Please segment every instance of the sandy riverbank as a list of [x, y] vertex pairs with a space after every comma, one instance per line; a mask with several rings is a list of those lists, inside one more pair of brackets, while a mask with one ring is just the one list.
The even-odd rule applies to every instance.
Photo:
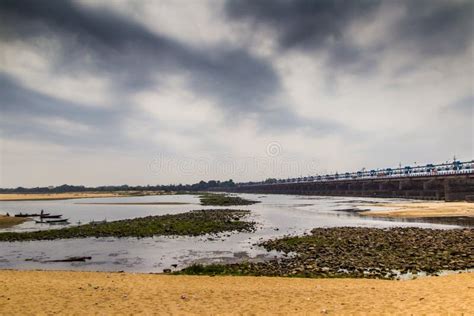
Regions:
[[97, 202], [78, 202], [74, 204], [91, 205], [187, 205], [191, 203], [177, 202], [103, 202], [105, 203]]
[[28, 193], [22, 194], [0, 194], [0, 201], [17, 201], [40, 200], [61, 200], [70, 199], [93, 198], [122, 197], [140, 196], [153, 195], [159, 195], [166, 194], [162, 192], [150, 191], [118, 191], [116, 192], [81, 192], [59, 193], [50, 193], [32, 194]]
[[474, 203], [464, 202], [414, 202], [410, 203], [382, 204], [376, 204], [377, 207], [387, 207], [391, 210], [375, 211], [367, 211], [359, 213], [363, 215], [380, 217], [407, 218], [438, 217], [474, 217]]
[[10, 216], [0, 215], [0, 228], [8, 228], [22, 223], [29, 220], [30, 219], [25, 218], [21, 218]]
[[440, 277], [433, 277], [407, 281], [397, 281], [358, 279], [310, 279], [288, 278], [243, 277], [174, 276], [141, 274], [83, 272], [62, 272], [16, 271], [2, 270], [0, 274], [0, 314], [16, 314], [20, 315], [65, 313], [70, 314], [260, 314], [368, 314], [379, 315], [383, 313], [416, 314], [474, 314], [474, 272]]

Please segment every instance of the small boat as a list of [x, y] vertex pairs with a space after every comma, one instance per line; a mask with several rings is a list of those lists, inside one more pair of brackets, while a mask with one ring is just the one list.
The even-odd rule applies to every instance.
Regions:
[[35, 217], [48, 216], [51, 214], [49, 213], [42, 213], [44, 214], [34, 213], [29, 214], [27, 213], [22, 213], [20, 212], [19, 214], [15, 214], [14, 217]]
[[62, 215], [54, 215], [44, 214], [39, 217], [41, 218], [58, 219], [62, 217]]
[[47, 220], [43, 222], [45, 223], [51, 224], [64, 223], [68, 223], [68, 219], [59, 219], [55, 220]]
[[51, 260], [46, 260], [41, 262], [52, 262], [50, 263], [57, 262], [85, 262], [86, 260], [90, 260], [93, 258], [90, 256], [80, 256], [75, 257], [68, 257], [63, 259]]
[[16, 217], [36, 217], [40, 215], [38, 214], [32, 214], [24, 213], [21, 213], [13, 215]]

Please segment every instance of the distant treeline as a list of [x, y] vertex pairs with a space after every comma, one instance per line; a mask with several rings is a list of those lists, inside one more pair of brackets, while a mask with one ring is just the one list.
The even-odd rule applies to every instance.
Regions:
[[119, 191], [164, 191], [168, 192], [173, 191], [204, 191], [210, 188], [216, 188], [221, 187], [223, 188], [234, 187], [235, 183], [231, 179], [227, 181], [219, 181], [211, 180], [207, 182], [203, 181], [194, 184], [162, 185], [132, 186], [126, 185], [114, 186], [110, 186], [88, 187], [80, 185], [69, 185], [65, 184], [57, 187], [44, 187], [26, 188], [22, 187], [12, 188], [0, 188], [0, 193], [54, 193], [77, 192], [104, 191], [102, 192]]

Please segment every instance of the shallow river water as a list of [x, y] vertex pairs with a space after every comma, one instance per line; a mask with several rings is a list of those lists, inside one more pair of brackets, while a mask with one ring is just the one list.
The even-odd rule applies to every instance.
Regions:
[[[364, 203], [371, 202], [396, 203], [402, 201], [398, 199], [376, 199], [345, 197], [318, 197], [312, 196], [239, 194], [241, 197], [260, 201], [260, 203], [248, 206], [236, 206], [228, 208], [251, 210], [249, 218], [259, 224], [256, 233], [225, 233], [218, 236], [131, 238], [93, 238], [47, 241], [13, 242], [0, 242], [0, 269], [12, 268], [20, 269], [65, 270], [151, 272], [162, 272], [165, 268], [179, 269], [192, 263], [233, 262], [244, 260], [262, 260], [279, 255], [274, 252], [270, 253], [254, 245], [257, 241], [288, 235], [302, 234], [316, 227], [333, 227], [348, 226], [371, 227], [385, 227], [404, 226], [447, 229], [459, 227], [454, 225], [396, 220], [385, 220], [360, 216], [354, 213], [340, 210], [354, 209], [384, 209]], [[198, 197], [193, 195], [163, 195], [157, 196], [81, 199], [48, 201], [28, 201], [0, 202], [0, 214], [15, 214], [20, 212], [37, 213], [42, 209], [51, 214], [62, 214], [64, 218], [68, 218], [72, 225], [104, 220], [108, 221], [153, 215], [172, 214], [198, 209], [220, 208], [213, 206], [200, 206]], [[0, 231], [28, 231], [52, 228], [47, 225], [28, 222], [11, 229], [0, 229]], [[91, 261], [71, 263], [48, 263], [42, 262], [48, 260], [63, 259], [71, 256], [92, 256]], [[103, 205], [82, 203], [150, 203], [153, 202], [179, 202], [188, 204], [172, 205]]]

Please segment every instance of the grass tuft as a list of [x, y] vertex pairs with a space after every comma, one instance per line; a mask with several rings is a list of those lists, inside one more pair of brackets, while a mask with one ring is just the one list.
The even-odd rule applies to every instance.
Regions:
[[251, 205], [260, 202], [258, 201], [249, 200], [239, 197], [235, 196], [231, 196], [226, 194], [205, 193], [200, 195], [200, 199], [201, 205], [210, 206], [208, 205], [217, 206], [223, 206], [244, 205]]

